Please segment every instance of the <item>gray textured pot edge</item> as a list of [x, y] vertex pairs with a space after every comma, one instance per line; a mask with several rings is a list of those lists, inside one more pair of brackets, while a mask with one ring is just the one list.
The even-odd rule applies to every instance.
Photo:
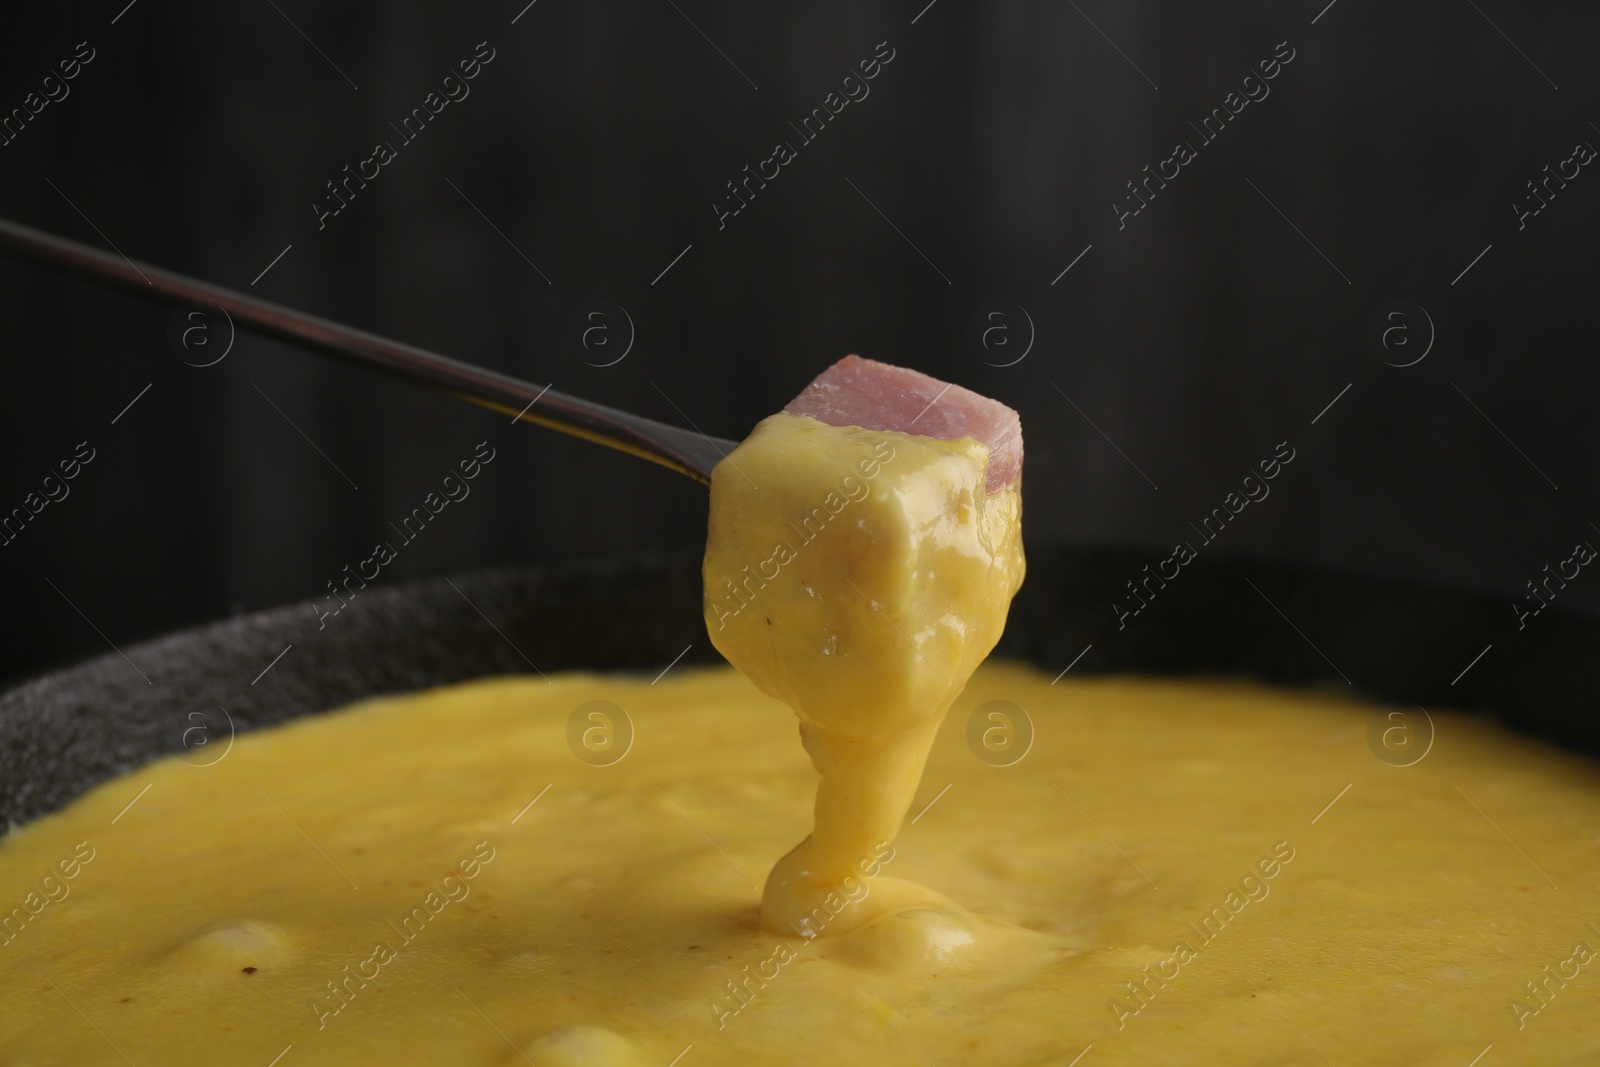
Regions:
[[[230, 723], [240, 734], [381, 693], [415, 690], [486, 675], [581, 670], [657, 672], [688, 646], [682, 663], [720, 663], [701, 621], [698, 559], [685, 555], [592, 560], [554, 568], [506, 568], [364, 589], [337, 615], [322, 619], [314, 602], [300, 602], [156, 638], [20, 684], [0, 695], [0, 826], [7, 827], [59, 808], [94, 785], [164, 754], [196, 751]], [[1492, 598], [1309, 568], [1225, 559], [1199, 559], [1135, 616], [1119, 618], [1111, 603], [1131, 604], [1125, 585], [1150, 558], [1148, 552], [1030, 547], [1029, 575], [997, 654], [1028, 660], [1053, 673], [1072, 663], [1075, 672], [1243, 675], [1283, 683], [1326, 686], [1399, 704], [1489, 709], [1517, 727], [1579, 750], [1600, 751], [1594, 706], [1599, 686], [1588, 664], [1600, 634], [1596, 618], [1550, 612], [1519, 634], [1504, 603]], [[1495, 646], [1458, 681], [1452, 680], [1485, 645]]]

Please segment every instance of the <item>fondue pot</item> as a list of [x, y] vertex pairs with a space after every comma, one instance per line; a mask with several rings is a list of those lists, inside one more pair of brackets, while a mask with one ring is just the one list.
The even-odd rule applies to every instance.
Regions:
[[[132, 646], [20, 685], [0, 696], [0, 828], [9, 828], [61, 808], [96, 784], [167, 754], [200, 764], [220, 759], [235, 736], [380, 694], [412, 691], [488, 675], [581, 670], [657, 674], [689, 646], [678, 665], [721, 663], [704, 630], [698, 558], [664, 556], [590, 561], [562, 567], [494, 570], [365, 590], [334, 618], [323, 620], [312, 602], [263, 611]], [[1119, 618], [1110, 605], [1127, 597], [1124, 576], [1139, 573], [1152, 553], [1049, 547], [1029, 549], [1028, 573], [995, 656], [1023, 660], [1047, 672], [1243, 677], [1367, 698], [1406, 713], [1451, 708], [1489, 712], [1512, 728], [1587, 754], [1600, 754], [1599, 679], [1588, 656], [1600, 645], [1600, 617], [1551, 608], [1519, 628], [1508, 599], [1292, 565], [1211, 558], [1197, 558], [1135, 616]]]

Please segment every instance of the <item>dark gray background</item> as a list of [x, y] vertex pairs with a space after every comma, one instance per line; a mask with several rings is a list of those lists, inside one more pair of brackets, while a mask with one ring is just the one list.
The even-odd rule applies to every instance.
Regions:
[[[0, 215], [615, 405], [736, 439], [836, 357], [853, 351], [919, 368], [1005, 400], [1025, 420], [1028, 541], [1149, 547], [1154, 564], [1284, 439], [1298, 458], [1207, 552], [1295, 561], [1504, 594], [1508, 606], [1523, 584], [1596, 533], [1592, 244], [1600, 179], [1589, 166], [1520, 232], [1512, 206], [1530, 180], [1600, 135], [1593, 85], [1600, 13], [1593, 5], [1474, 1], [1196, 4], [895, 2], [776, 6], [681, 0], [416, 5], [117, 1], [6, 13], [0, 46], [0, 113], [7, 113], [84, 39], [98, 56], [0, 155]], [[0, 511], [9, 511], [84, 439], [98, 458], [0, 554], [8, 605], [0, 677], [14, 677], [199, 621], [318, 595], [486, 437], [500, 456], [379, 581], [654, 547], [692, 549], [704, 540], [705, 490], [664, 470], [243, 334], [219, 366], [186, 367], [167, 346], [168, 310], [0, 260], [6, 363]], [[720, 232], [712, 205], [745, 164], [755, 164], [884, 40], [896, 58], [795, 162]], [[497, 58], [320, 233], [311, 205], [342, 166], [355, 163], [483, 40]], [[1154, 165], [1284, 40], [1295, 60], [1123, 231], [1111, 206], [1145, 164]], [[1426, 360], [1404, 370], [1385, 365], [1364, 337], [1373, 310], [1396, 298], [1425, 306], [1439, 334]], [[591, 368], [566, 341], [573, 309], [594, 298], [626, 307], [638, 339], [621, 364]], [[1038, 338], [1017, 366], [991, 368], [968, 345], [970, 317], [996, 298], [1026, 307]], [[1600, 605], [1600, 580], [1583, 575], [1561, 594], [1567, 606]], [[1363, 634], [1315, 634], [1334, 656]]]

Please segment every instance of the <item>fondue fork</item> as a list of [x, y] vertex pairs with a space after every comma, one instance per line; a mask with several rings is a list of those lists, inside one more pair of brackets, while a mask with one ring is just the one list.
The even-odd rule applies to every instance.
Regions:
[[708, 484], [712, 468], [737, 444], [583, 399], [315, 316], [5, 220], [0, 218], [0, 251], [163, 303], [196, 305], [225, 312], [232, 322], [249, 331], [400, 378], [545, 427], [645, 458]]

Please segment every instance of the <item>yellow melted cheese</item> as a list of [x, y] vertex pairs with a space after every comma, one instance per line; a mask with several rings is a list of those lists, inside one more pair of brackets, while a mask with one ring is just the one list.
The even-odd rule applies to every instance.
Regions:
[[1010, 489], [986, 496], [987, 448], [969, 437], [957, 441], [828, 425], [809, 417], [781, 414], [766, 419], [713, 472], [704, 582], [707, 626], [715, 647], [762, 691], [786, 701], [800, 717], [802, 741], [820, 775], [813, 833], [774, 867], [766, 883], [761, 917], [770, 928], [809, 937], [844, 934], [875, 917], [915, 905], [949, 905], [938, 895], [897, 878], [883, 878], [867, 894], [864, 877], [898, 831], [917, 786], [926, 756], [944, 715], [1002, 632], [1009, 604], [1023, 577], [1019, 493]]
[[[981, 667], [936, 736], [910, 824], [861, 874], [870, 899], [888, 877], [925, 885], [971, 910], [933, 907], [887, 915], [845, 934], [808, 939], [768, 931], [759, 920], [761, 875], [807, 831], [817, 776], [795, 739], [793, 713], [730, 669], [675, 670], [659, 682], [579, 675], [497, 680], [383, 700], [242, 738], [212, 767], [168, 759], [114, 781], [0, 841], [0, 909], [22, 908], [0, 943], [0, 1064], [266, 1064], [291, 1045], [279, 1064], [629, 1065], [695, 1067], [760, 1064], [1011, 1065], [1100, 1064], [1323, 1064], [1380, 1064], [1463, 1067], [1491, 1043], [1485, 1063], [1593, 1064], [1600, 1055], [1600, 975], [1577, 946], [1600, 946], [1600, 778], [1594, 765], [1464, 717], [1435, 714], [1436, 740], [1416, 766], [1386, 766], [1367, 748], [1371, 706], [1241, 684], [1062, 678], [1006, 664]], [[607, 768], [579, 761], [565, 742], [572, 711], [594, 698], [620, 705], [636, 729], [628, 755]], [[967, 719], [994, 699], [1019, 705], [1037, 732], [1031, 751], [1009, 768], [986, 764], [967, 746]]]

